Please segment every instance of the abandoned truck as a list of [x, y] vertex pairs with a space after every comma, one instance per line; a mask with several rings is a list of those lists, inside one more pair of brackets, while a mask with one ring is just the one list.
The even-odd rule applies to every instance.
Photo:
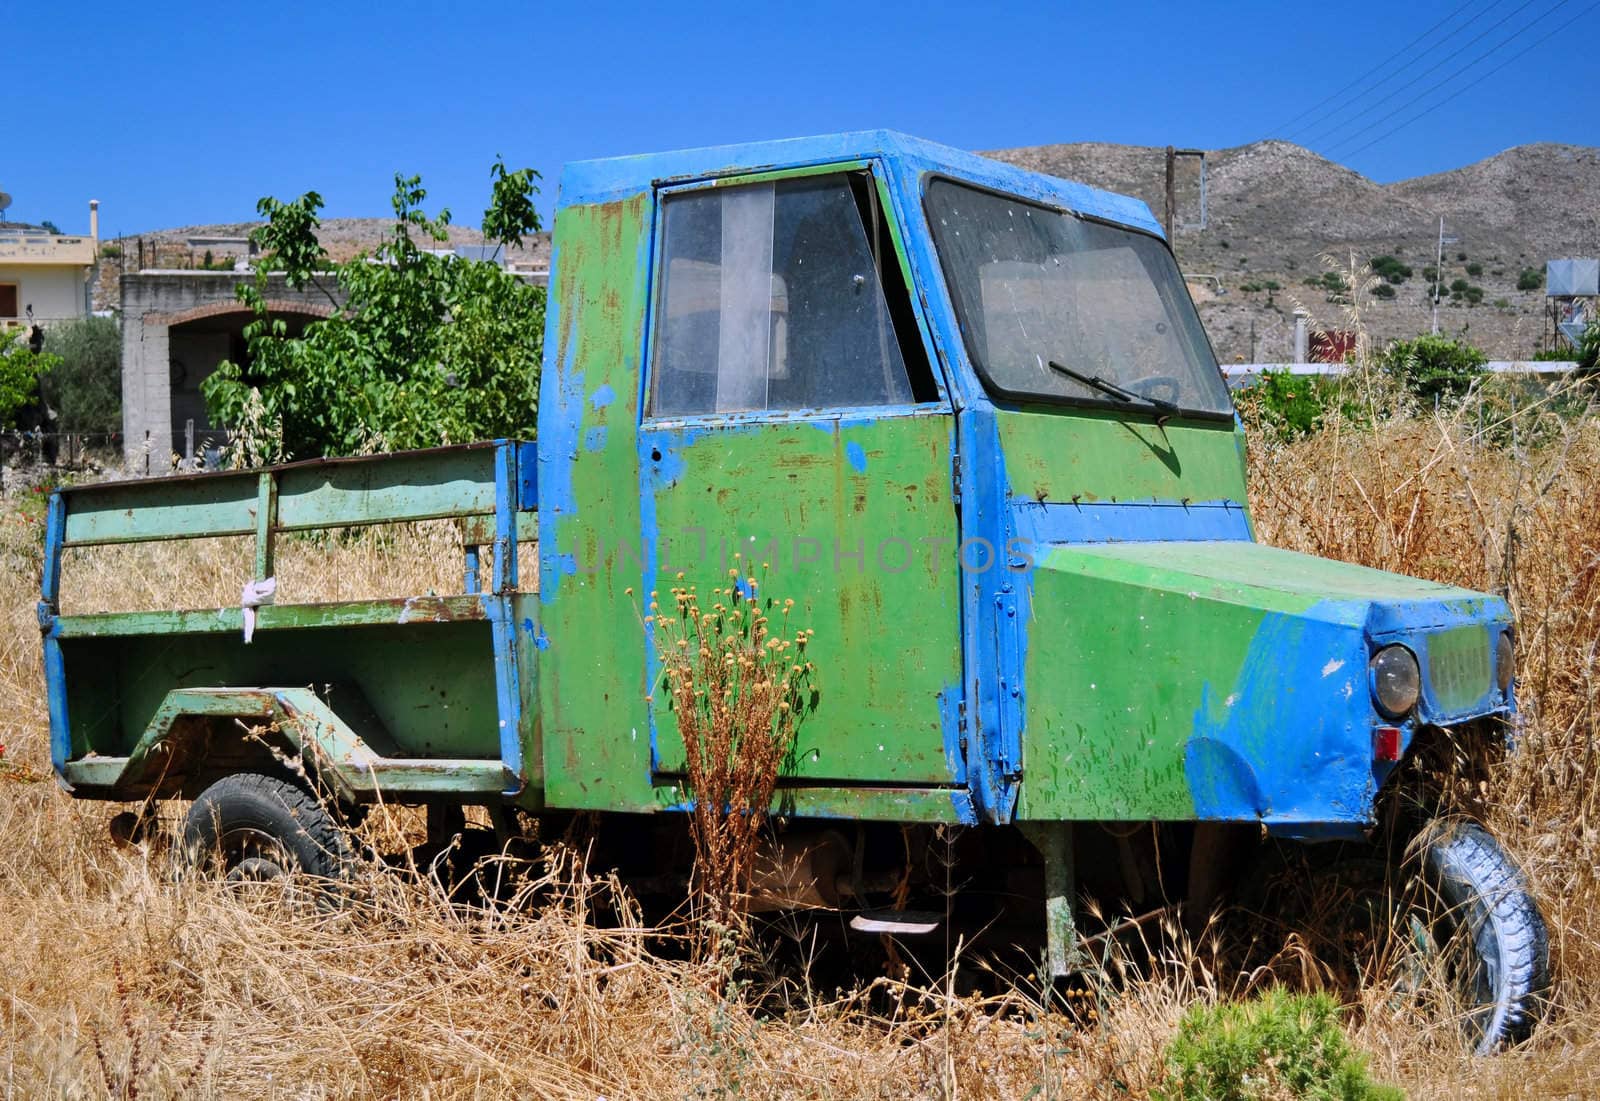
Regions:
[[[595, 812], [601, 857], [626, 875], [684, 877], [685, 759], [641, 603], [684, 578], [709, 593], [736, 553], [769, 566], [768, 587], [798, 600], [793, 619], [814, 631], [820, 691], [781, 780], [775, 844], [805, 876], [766, 906], [831, 906], [835, 924], [908, 933], [907, 901], [1001, 936], [1027, 925], [1058, 975], [1084, 959], [1082, 898], [1120, 900], [1127, 913], [1236, 899], [1265, 925], [1310, 911], [1348, 931], [1382, 922], [1417, 959], [1385, 980], [1413, 989], [1442, 975], [1483, 1051], [1530, 1029], [1547, 979], [1547, 933], [1521, 874], [1482, 825], [1439, 810], [1452, 768], [1507, 748], [1515, 708], [1512, 621], [1501, 598], [1272, 548], [1253, 540], [1241, 425], [1169, 246], [1144, 203], [887, 131], [574, 163], [561, 176], [536, 442], [501, 441], [429, 451], [64, 489], [50, 500], [40, 613], [55, 771], [76, 797], [118, 801], [194, 800], [185, 829], [236, 875], [338, 874], [337, 815], [377, 800], [426, 805], [441, 832], [479, 805], [499, 824]], [[461, 533], [461, 592], [340, 603], [268, 602], [276, 552], [295, 532], [454, 518]], [[254, 537], [255, 556], [242, 607], [61, 615], [70, 548], [216, 536]], [[337, 796], [328, 806], [309, 798], [306, 771]], [[1351, 887], [1315, 898], [1321, 875]]]

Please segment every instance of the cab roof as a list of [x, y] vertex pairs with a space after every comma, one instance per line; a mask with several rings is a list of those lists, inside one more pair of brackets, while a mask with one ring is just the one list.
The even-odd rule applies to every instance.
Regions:
[[926, 173], [939, 174], [1161, 235], [1161, 227], [1144, 202], [890, 130], [871, 130], [572, 162], [563, 167], [557, 208], [612, 202], [648, 191], [655, 186], [728, 176], [874, 158], [885, 160], [892, 172], [913, 183]]

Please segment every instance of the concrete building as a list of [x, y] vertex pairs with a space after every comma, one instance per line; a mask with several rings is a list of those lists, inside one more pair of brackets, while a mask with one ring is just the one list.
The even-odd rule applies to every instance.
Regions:
[[[121, 276], [123, 417], [126, 461], [136, 473], [164, 473], [192, 447], [194, 456], [227, 442], [227, 431], [210, 423], [199, 385], [225, 360], [247, 364], [247, 349], [242, 330], [255, 316], [237, 300], [236, 287], [257, 277], [251, 272], [191, 270], [149, 270]], [[309, 321], [329, 316], [343, 300], [335, 284], [329, 287], [333, 297], [313, 285], [295, 292], [279, 276], [270, 277], [266, 292], [271, 311], [288, 323], [290, 335], [297, 335]]]
[[90, 278], [98, 255], [98, 201], [90, 201], [90, 233], [86, 236], [54, 234], [32, 227], [14, 227], [0, 222], [0, 328], [12, 328], [32, 323], [45, 324], [89, 315]]

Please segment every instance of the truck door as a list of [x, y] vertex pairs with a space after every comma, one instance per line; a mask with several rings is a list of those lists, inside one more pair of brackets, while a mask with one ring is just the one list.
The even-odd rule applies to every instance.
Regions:
[[[954, 423], [948, 398], [932, 364], [883, 186], [868, 162], [660, 189], [658, 196], [646, 377], [639, 437], [644, 591], [658, 591], [664, 608], [679, 575], [704, 591], [728, 581], [730, 568], [759, 579], [765, 593], [797, 601], [790, 623], [816, 631], [809, 653], [818, 666], [819, 706], [798, 731], [795, 780], [803, 787], [960, 788], [964, 783], [959, 742], [961, 674], [957, 521], [952, 491]], [[654, 784], [667, 784], [683, 770], [684, 750], [661, 691], [650, 715], [650, 761]]]

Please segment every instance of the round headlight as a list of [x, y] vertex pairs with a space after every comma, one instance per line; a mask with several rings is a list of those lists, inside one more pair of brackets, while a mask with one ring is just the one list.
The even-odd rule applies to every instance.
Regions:
[[1496, 647], [1495, 664], [1497, 681], [1500, 691], [1504, 693], [1510, 690], [1513, 681], [1515, 660], [1513, 639], [1510, 630], [1500, 633]]
[[1420, 695], [1420, 671], [1416, 656], [1402, 645], [1391, 645], [1379, 651], [1371, 660], [1372, 689], [1379, 710], [1391, 718], [1400, 718], [1414, 707]]

